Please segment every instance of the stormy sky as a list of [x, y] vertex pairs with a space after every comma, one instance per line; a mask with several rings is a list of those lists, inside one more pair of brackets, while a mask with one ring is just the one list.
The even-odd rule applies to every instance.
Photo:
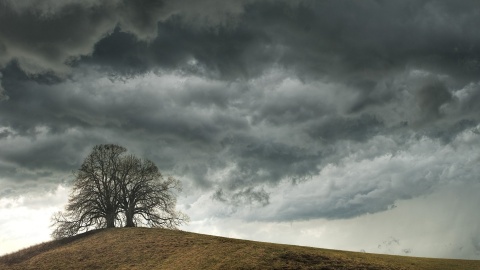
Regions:
[[480, 165], [480, 3], [475, 0], [450, 1], [416, 0], [392, 1], [373, 0], [357, 1], [335, 0], [314, 1], [268, 0], [183, 0], [33, 1], [0, 0], [0, 255], [49, 239], [51, 214], [66, 205], [74, 172], [95, 144], [118, 143], [134, 154], [153, 160], [165, 175], [173, 175], [182, 181], [183, 189], [178, 198], [178, 208], [190, 216], [191, 222], [181, 230], [255, 240], [380, 253], [436, 257], [480, 259]]

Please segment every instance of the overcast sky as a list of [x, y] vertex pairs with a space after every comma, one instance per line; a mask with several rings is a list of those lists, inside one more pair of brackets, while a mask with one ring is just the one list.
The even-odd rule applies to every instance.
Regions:
[[199, 1], [67, 0], [0, 0], [0, 255], [49, 239], [51, 214], [63, 208], [67, 201], [73, 172], [96, 144], [115, 143], [126, 147], [130, 152], [154, 161], [164, 174], [178, 177], [183, 182], [183, 192], [179, 195], [178, 208], [190, 216], [191, 222], [182, 230], [255, 240], [359, 251], [420, 256], [480, 259], [480, 97], [480, 4], [477, 0], [447, 1], [404, 0], [400, 1], [366, 1], [217, 0]]

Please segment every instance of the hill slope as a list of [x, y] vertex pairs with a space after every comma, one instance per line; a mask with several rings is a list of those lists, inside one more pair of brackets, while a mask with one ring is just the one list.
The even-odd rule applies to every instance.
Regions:
[[40, 244], [0, 258], [0, 269], [326, 269], [451, 269], [480, 269], [480, 261], [451, 260], [431, 259], [358, 253], [250, 241], [211, 236], [179, 231], [160, 229], [136, 228], [121, 228], [117, 229], [99, 230], [67, 239]]

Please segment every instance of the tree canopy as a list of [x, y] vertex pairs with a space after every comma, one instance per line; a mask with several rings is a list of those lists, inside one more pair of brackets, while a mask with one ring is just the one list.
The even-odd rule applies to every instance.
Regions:
[[150, 160], [142, 159], [130, 154], [127, 155], [124, 147], [113, 144], [96, 145], [90, 154], [86, 157], [81, 166], [74, 174], [73, 188], [67, 205], [64, 211], [55, 213], [52, 218], [54, 229], [52, 236], [57, 239], [74, 235], [91, 229], [121, 226], [131, 227], [144, 225], [152, 227], [175, 228], [189, 219], [185, 214], [175, 210], [176, 202], [176, 193], [181, 190], [180, 182], [173, 177], [164, 177], [160, 172], [157, 166]]

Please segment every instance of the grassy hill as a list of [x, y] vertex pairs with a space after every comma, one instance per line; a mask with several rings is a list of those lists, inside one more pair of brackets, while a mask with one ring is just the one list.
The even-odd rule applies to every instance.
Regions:
[[136, 228], [117, 228], [119, 229], [98, 230], [66, 239], [44, 243], [10, 254], [0, 257], [0, 269], [325, 269], [372, 269], [480, 269], [480, 261], [432, 259], [369, 254], [258, 242], [225, 238], [179, 231], [160, 229]]

